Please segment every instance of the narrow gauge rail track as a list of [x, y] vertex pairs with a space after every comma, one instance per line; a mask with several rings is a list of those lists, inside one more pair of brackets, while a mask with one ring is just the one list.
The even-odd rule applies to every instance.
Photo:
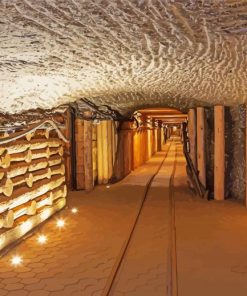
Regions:
[[[168, 257], [168, 275], [167, 288], [168, 296], [177, 296], [178, 292], [177, 285], [177, 274], [176, 251], [176, 245], [175, 222], [175, 210], [173, 182], [176, 168], [177, 149], [175, 146], [175, 157], [173, 166], [173, 170], [170, 178], [169, 187], [169, 206], [170, 210], [169, 225], [169, 234]], [[160, 171], [170, 151], [171, 147], [173, 143], [173, 139], [170, 143], [163, 159], [159, 166], [146, 185], [143, 197], [133, 223], [131, 226], [127, 240], [124, 243], [120, 251], [103, 291], [102, 296], [108, 296], [112, 295], [113, 289], [114, 284], [120, 269], [124, 261], [132, 239], [138, 224], [149, 193], [150, 189], [155, 178]]]

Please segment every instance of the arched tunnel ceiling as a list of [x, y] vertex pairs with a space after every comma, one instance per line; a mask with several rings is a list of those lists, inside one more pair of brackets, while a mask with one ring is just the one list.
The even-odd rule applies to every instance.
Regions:
[[157, 106], [168, 106], [178, 108], [186, 108], [190, 106], [222, 103], [229, 104], [237, 104], [245, 102], [247, 98], [247, 1], [224, 0], [220, 1], [170, 0], [18, 0], [0, 0], [0, 68], [1, 72], [0, 85], [0, 112], [16, 113], [38, 107], [46, 109], [85, 97], [99, 104], [103, 102], [124, 113], [143, 107]]

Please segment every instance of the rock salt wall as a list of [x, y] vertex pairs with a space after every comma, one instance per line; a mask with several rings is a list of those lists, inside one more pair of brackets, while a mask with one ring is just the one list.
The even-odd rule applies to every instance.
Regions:
[[246, 111], [244, 105], [229, 108], [226, 112], [226, 163], [226, 196], [243, 200], [245, 197], [245, 132], [245, 123], [246, 117], [245, 113]]

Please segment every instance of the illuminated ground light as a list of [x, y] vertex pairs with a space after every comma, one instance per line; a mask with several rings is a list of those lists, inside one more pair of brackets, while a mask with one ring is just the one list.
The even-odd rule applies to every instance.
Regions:
[[110, 185], [108, 185], [105, 187], [109, 189], [110, 187]]
[[65, 221], [62, 219], [58, 219], [56, 223], [57, 227], [59, 228], [63, 228], [65, 225]]
[[43, 244], [45, 244], [47, 241], [47, 237], [44, 235], [39, 235], [37, 239], [38, 241], [38, 243]]
[[75, 214], [78, 212], [78, 209], [76, 208], [72, 208], [71, 211], [74, 215]]
[[14, 256], [13, 258], [12, 256], [11, 263], [12, 265], [16, 266], [21, 265], [22, 261], [22, 257], [18, 256]]

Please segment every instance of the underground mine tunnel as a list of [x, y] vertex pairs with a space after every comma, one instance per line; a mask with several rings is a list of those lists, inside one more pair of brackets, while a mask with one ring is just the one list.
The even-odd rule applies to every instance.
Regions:
[[0, 238], [0, 296], [95, 296], [99, 295], [130, 296], [247, 296], [247, 281], [246, 135], [247, 63], [247, 1], [227, 0], [223, 1], [151, 0], [0, 0]]

